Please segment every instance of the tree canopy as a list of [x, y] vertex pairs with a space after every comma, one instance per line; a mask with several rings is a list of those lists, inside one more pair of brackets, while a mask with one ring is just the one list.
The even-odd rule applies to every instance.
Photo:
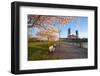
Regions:
[[[40, 36], [43, 37], [47, 37], [49, 41], [50, 40], [53, 40], [53, 38], [57, 38], [59, 34], [59, 38], [60, 38], [61, 26], [62, 28], [64, 24], [69, 24], [67, 23], [71, 22], [74, 17], [75, 16], [54, 16], [40, 15], [28, 15], [28, 27], [35, 27], [41, 30], [39, 32], [38, 31], [36, 35], [40, 37]], [[56, 24], [57, 27], [55, 27]]]

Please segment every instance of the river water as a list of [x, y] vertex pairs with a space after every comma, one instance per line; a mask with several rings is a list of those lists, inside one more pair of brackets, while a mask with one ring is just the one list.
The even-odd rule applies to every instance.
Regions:
[[83, 48], [88, 48], [88, 43], [87, 42], [83, 42]]
[[73, 42], [71, 43], [67, 43], [71, 45], [80, 47], [80, 44], [82, 48], [88, 48], [88, 42], [74, 43]]

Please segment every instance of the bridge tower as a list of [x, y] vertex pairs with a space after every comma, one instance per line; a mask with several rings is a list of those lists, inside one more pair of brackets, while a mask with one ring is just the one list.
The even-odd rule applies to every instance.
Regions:
[[76, 36], [78, 39], [78, 30], [74, 31], [76, 32]]
[[71, 34], [71, 29], [69, 27], [68, 32], [68, 36], [72, 35]]

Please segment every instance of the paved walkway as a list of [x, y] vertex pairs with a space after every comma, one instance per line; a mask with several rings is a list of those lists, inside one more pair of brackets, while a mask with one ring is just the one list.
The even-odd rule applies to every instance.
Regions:
[[56, 49], [52, 55], [54, 57], [60, 59], [73, 59], [86, 58], [88, 57], [88, 52], [86, 48], [79, 48], [75, 46], [73, 46], [73, 45], [66, 42], [61, 42], [60, 44], [60, 48], [58, 44], [56, 47]]

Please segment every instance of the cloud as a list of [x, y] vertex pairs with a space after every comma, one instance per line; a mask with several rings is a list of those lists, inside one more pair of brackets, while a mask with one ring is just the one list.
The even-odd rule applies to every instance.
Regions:
[[84, 32], [80, 32], [82, 33], [79, 33], [79, 37], [82, 38], [88, 38], [88, 33]]

